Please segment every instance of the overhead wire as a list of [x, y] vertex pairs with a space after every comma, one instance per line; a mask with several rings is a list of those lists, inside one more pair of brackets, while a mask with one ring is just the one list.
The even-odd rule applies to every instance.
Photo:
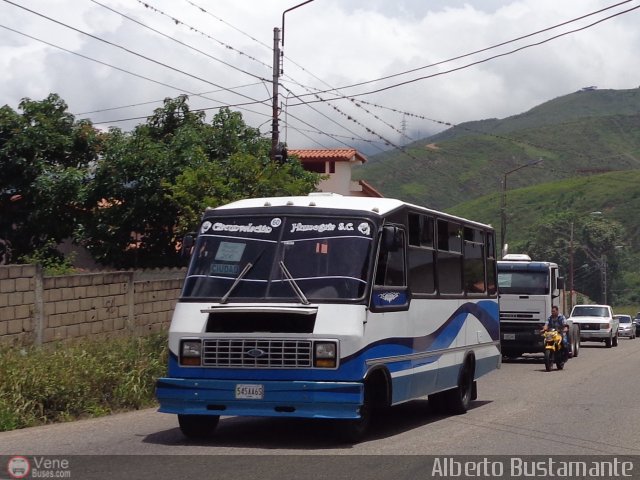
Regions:
[[[177, 24], [181, 24], [190, 29], [191, 30], [206, 36], [220, 43], [224, 46], [228, 46], [228, 45], [213, 38], [201, 31], [178, 18], [170, 15], [152, 6], [147, 2], [137, 0], [137, 1], [153, 11], [167, 17]], [[341, 125], [334, 120], [318, 111], [317, 109], [312, 109], [318, 113], [354, 135], [358, 136], [358, 134]], [[385, 139], [370, 128], [365, 126], [366, 131], [370, 134], [375, 135], [384, 140], [389, 146], [393, 146], [393, 142]], [[352, 116], [346, 114], [336, 107], [332, 106], [333, 109], [348, 118], [355, 121]], [[197, 6], [192, 2], [188, 2], [205, 13], [209, 13], [204, 8]], [[283, 85], [280, 84], [286, 91], [293, 92]], [[251, 60], [260, 61], [252, 57], [251, 56]], [[234, 48], [230, 48], [233, 50], [240, 52], [240, 51]], [[362, 123], [356, 121], [361, 127]], [[367, 139], [360, 137], [363, 141]], [[250, 36], [251, 39], [257, 40]], [[305, 87], [298, 83], [299, 86]], [[97, 0], [90, 0], [95, 2]]]
[[[539, 46], [565, 36], [579, 32], [621, 15], [629, 13], [640, 8], [640, 6], [636, 6], [620, 12], [619, 12], [582, 27], [567, 31], [535, 43], [528, 44], [506, 52], [498, 54], [454, 68], [390, 85], [365, 92], [350, 94], [347, 96], [340, 96], [327, 101], [335, 101], [345, 99], [350, 99], [362, 96], [370, 95], [427, 79], [448, 74], [465, 69], [503, 57], [508, 56], [532, 47]], [[318, 93], [330, 93], [332, 90], [325, 90]], [[304, 104], [319, 102], [311, 100]], [[303, 103], [291, 105], [292, 106], [304, 105]], [[340, 87], [341, 90], [349, 87]]]
[[[265, 101], [255, 101], [238, 104], [229, 104], [213, 98], [208, 97], [201, 93], [191, 92], [183, 88], [163, 82], [154, 79], [122, 68], [94, 58], [73, 51], [39, 38], [4, 25], [0, 24], [0, 27], [51, 47], [110, 68], [147, 81], [176, 90], [181, 93], [185, 93], [211, 101], [223, 103], [223, 107], [213, 107], [211, 108], [237, 107], [259, 115], [267, 115], [260, 112], [256, 112], [242, 107], [254, 104], [263, 104]], [[116, 123], [131, 120], [136, 120], [148, 118], [148, 116], [143, 117], [134, 117], [126, 119], [115, 120], [111, 122], [107, 121], [97, 122], [98, 123]], [[85, 112], [76, 114], [76, 116], [93, 113], [95, 112]]]
[[[337, 88], [335, 90], [341, 90], [369, 84], [412, 73], [468, 57], [516, 42], [578, 21], [633, 1], [634, 0], [626, 0], [587, 14], [562, 22], [546, 28], [486, 47], [427, 65], [420, 67], [366, 81], [348, 85]], [[329, 93], [334, 90], [325, 90], [319, 93]]]
[[124, 46], [89, 33], [60, 21], [41, 13], [15, 3], [10, 0], [1, 0], [16, 7], [22, 9], [47, 20], [84, 35], [111, 46], [122, 50], [128, 53], [181, 74], [224, 90], [257, 103], [267, 103], [264, 101], [260, 101], [243, 94], [231, 90], [216, 83], [187, 72], [134, 51]]

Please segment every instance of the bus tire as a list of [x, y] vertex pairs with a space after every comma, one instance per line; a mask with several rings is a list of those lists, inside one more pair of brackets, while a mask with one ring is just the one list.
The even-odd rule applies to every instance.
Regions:
[[204, 439], [210, 436], [216, 428], [219, 422], [220, 416], [216, 415], [186, 415], [178, 414], [178, 420], [181, 432], [188, 438], [193, 439]]
[[365, 392], [363, 405], [359, 409], [360, 418], [356, 419], [337, 420], [336, 423], [339, 438], [344, 442], [353, 444], [362, 441], [366, 436], [370, 426], [373, 409], [371, 398], [370, 388], [365, 385]]
[[466, 360], [459, 374], [458, 385], [456, 388], [444, 392], [447, 409], [451, 414], [463, 414], [467, 412], [469, 406], [473, 396], [474, 373], [473, 362], [472, 358]]

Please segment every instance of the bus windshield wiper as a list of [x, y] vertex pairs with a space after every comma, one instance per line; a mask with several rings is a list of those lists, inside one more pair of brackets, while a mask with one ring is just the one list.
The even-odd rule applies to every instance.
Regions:
[[279, 265], [284, 274], [287, 278], [294, 291], [299, 298], [302, 303], [309, 306], [310, 303], [296, 282], [291, 274], [285, 266], [284, 261], [279, 261]]
[[239, 283], [246, 275], [258, 261], [264, 252], [264, 248], [256, 257], [253, 262], [248, 262], [243, 269], [235, 279], [233, 283], [223, 297], [221, 298], [220, 303], [223, 304], [227, 302], [230, 295]]

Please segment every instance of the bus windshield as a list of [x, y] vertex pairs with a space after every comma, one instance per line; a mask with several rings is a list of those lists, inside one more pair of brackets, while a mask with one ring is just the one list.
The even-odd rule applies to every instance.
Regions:
[[374, 225], [369, 220], [357, 218], [283, 217], [222, 217], [205, 221], [202, 225], [193, 253], [182, 294], [182, 298], [203, 298], [233, 302], [256, 300], [289, 301], [322, 301], [363, 299], [371, 266]]
[[508, 270], [508, 271], [498, 271], [498, 278], [499, 292], [506, 294], [535, 295], [545, 295], [549, 293], [549, 273], [546, 271], [529, 271]]

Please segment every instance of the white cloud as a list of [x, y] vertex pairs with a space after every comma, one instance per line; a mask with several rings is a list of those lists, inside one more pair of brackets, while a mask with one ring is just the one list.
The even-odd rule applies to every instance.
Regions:
[[[19, 4], [192, 75], [165, 68], [4, 2], [0, 4], [1, 24], [81, 54], [195, 93], [259, 83], [240, 90], [245, 97], [222, 91], [205, 95], [224, 103], [236, 104], [254, 99], [267, 101], [242, 110], [247, 122], [269, 132], [273, 28], [281, 26], [283, 11], [300, 3], [271, 0], [192, 0], [207, 11], [203, 12], [186, 0], [149, 0], [144, 2], [167, 15], [163, 15], [132, 0], [98, 0], [108, 6], [207, 53], [203, 55], [160, 36], [88, 0], [23, 0]], [[288, 12], [285, 17], [285, 52], [283, 85], [299, 95], [309, 93], [308, 89], [346, 86], [421, 67], [518, 37], [614, 4], [600, 0], [507, 0], [449, 1], [317, 0]], [[356, 98], [432, 119], [454, 123], [520, 113], [536, 105], [588, 85], [620, 89], [637, 87], [640, 83], [635, 65], [640, 63], [639, 9], [579, 32], [481, 64], [370, 95]], [[52, 92], [59, 93], [74, 113], [141, 103], [176, 95], [180, 92], [100, 65], [0, 28], [0, 103], [15, 108], [22, 97], [40, 99]], [[379, 135], [398, 144], [404, 117], [408, 131], [426, 133], [443, 127], [436, 123], [369, 106], [357, 107], [345, 99], [334, 103], [337, 110], [323, 103], [288, 108], [280, 118], [299, 130], [286, 130], [288, 145], [298, 148], [355, 144], [349, 137], [379, 140]], [[470, 57], [383, 81], [344, 90], [348, 94], [362, 93], [457, 67], [536, 42], [639, 5], [636, 1], [558, 29]], [[91, 114], [95, 123], [149, 115], [159, 103]], [[219, 103], [191, 96], [192, 108], [213, 107]], [[333, 138], [308, 132], [317, 129], [337, 136]], [[129, 129], [135, 121], [114, 124]], [[289, 97], [289, 105], [300, 102]], [[288, 90], [279, 89], [284, 98]]]

